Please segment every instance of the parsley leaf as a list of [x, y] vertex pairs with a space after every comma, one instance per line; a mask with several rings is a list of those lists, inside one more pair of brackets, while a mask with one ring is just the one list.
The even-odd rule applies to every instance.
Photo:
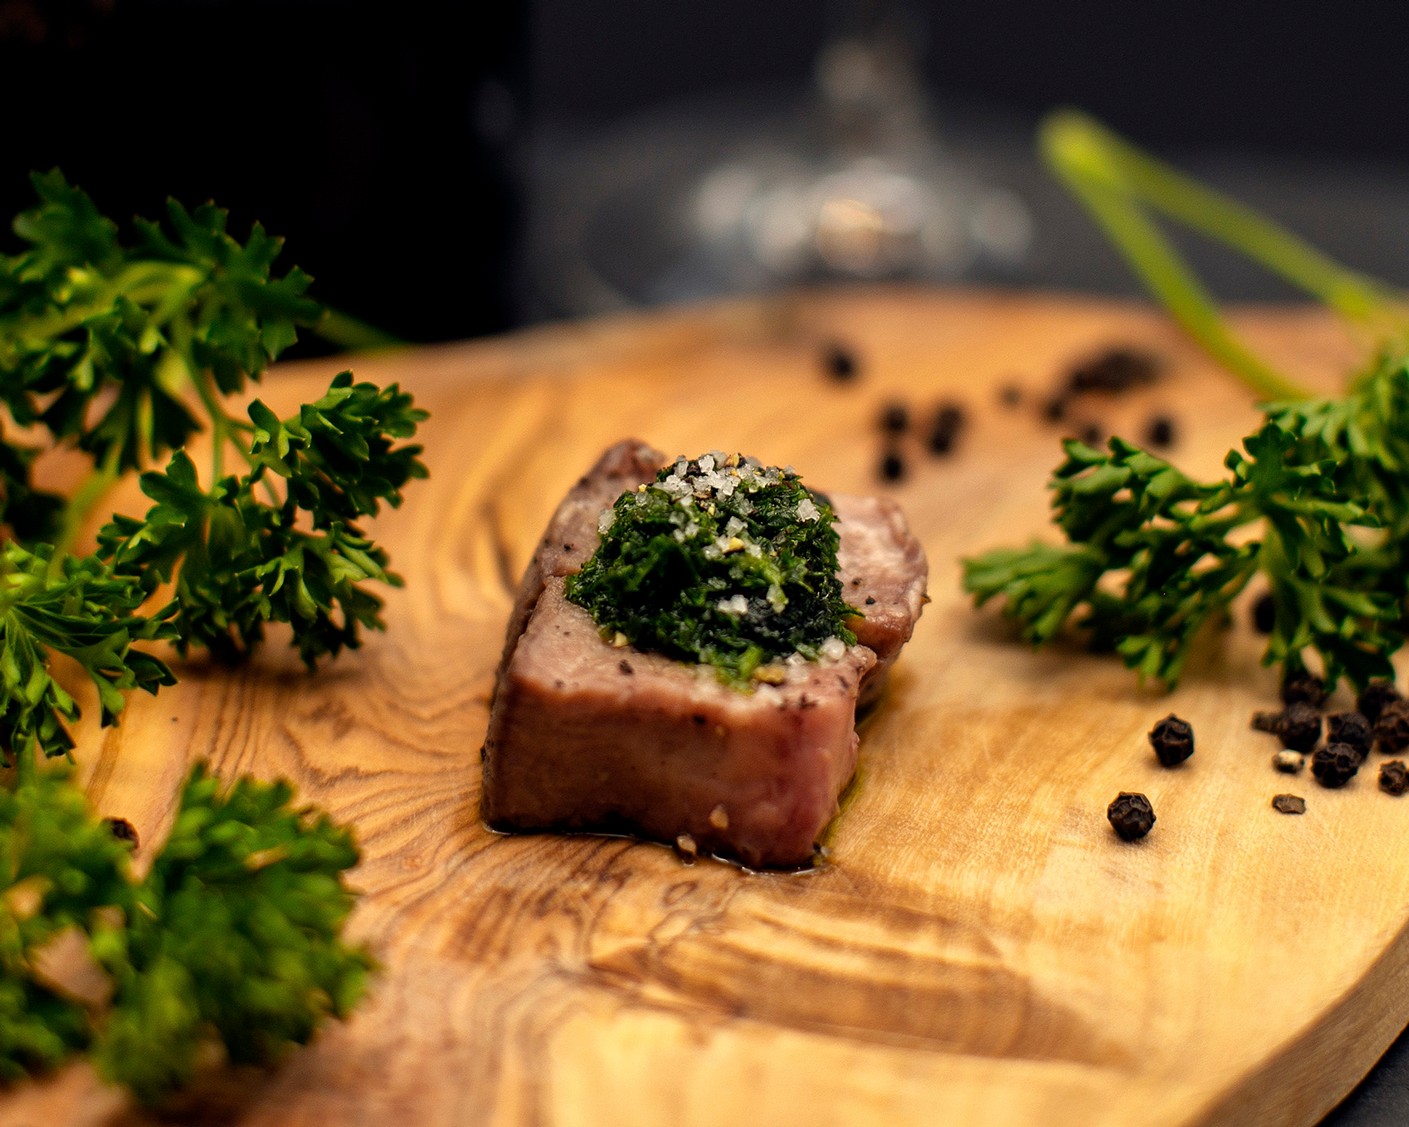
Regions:
[[125, 931], [109, 933], [94, 949], [115, 980], [112, 1008], [95, 1048], [95, 1062], [104, 1079], [129, 1086], [143, 1102], [157, 1102], [192, 1078], [201, 1046], [213, 1035], [235, 1063], [272, 1063], [291, 1044], [307, 1043], [325, 1016], [345, 1017], [363, 994], [372, 962], [364, 950], [344, 945], [338, 936], [354, 901], [340, 876], [359, 859], [351, 835], [322, 816], [292, 807], [287, 783], [263, 784], [244, 777], [222, 794], [217, 780], [198, 766], [188, 779], [172, 834], [135, 895], [137, 903]]
[[119, 575], [97, 558], [60, 557], [56, 564], [50, 547], [42, 545], [32, 552], [11, 541], [0, 545], [0, 759], [7, 763], [30, 758], [35, 750], [49, 757], [68, 754], [74, 743], [65, 725], [78, 719], [78, 705], [50, 673], [50, 653], [62, 654], [76, 661], [97, 687], [104, 725], [113, 723], [124, 704], [124, 694], [136, 687], [154, 694], [160, 686], [175, 683], [169, 668], [154, 656], [133, 648], [134, 642], [172, 636], [165, 611], [149, 617], [137, 613], [148, 593], [136, 577]]
[[89, 814], [82, 793], [60, 772], [38, 774], [16, 790], [0, 789], [0, 1078], [11, 1079], [56, 1065], [73, 1052], [86, 1046], [90, 1038], [88, 1013], [77, 1003], [36, 977], [35, 958], [59, 932], [73, 927], [99, 935], [107, 926], [101, 911], [112, 906], [125, 909], [133, 903], [126, 847]]
[[[37, 772], [17, 790], [0, 789], [0, 1078], [13, 1078], [58, 1064], [70, 1054], [91, 1047], [100, 1074], [149, 1103], [158, 1103], [191, 1079], [205, 1045], [216, 1042], [231, 1062], [273, 1063], [289, 1045], [308, 1041], [326, 1016], [345, 1017], [363, 994], [373, 963], [366, 951], [342, 942], [341, 932], [354, 900], [342, 877], [359, 859], [351, 834], [322, 815], [293, 805], [289, 785], [242, 779], [226, 791], [198, 764], [185, 782], [174, 827], [145, 879], [133, 878], [126, 846], [88, 811], [83, 795], [62, 772]], [[94, 1009], [67, 995], [64, 982], [47, 983], [37, 969], [38, 958], [57, 935], [74, 929], [85, 938], [96, 964], [111, 977], [111, 998]]]
[[1345, 676], [1358, 685], [1393, 674], [1389, 658], [1405, 641], [1409, 565], [1409, 363], [1384, 361], [1343, 400], [1271, 405], [1264, 424], [1226, 457], [1227, 479], [1198, 484], [1166, 462], [1116, 437], [1105, 453], [1068, 441], [1066, 462], [1052, 475], [1054, 521], [1069, 540], [1064, 546], [995, 550], [965, 562], [964, 585], [979, 605], [1000, 595], [1028, 641], [1048, 642], [1069, 625], [1088, 630], [1093, 641], [1110, 643], [1139, 675], [1176, 685], [1197, 632], [1222, 616], [1256, 574], [1266, 578], [1277, 612], [1263, 661], [1303, 669], [1314, 651], [1329, 682]]
[[120, 241], [116, 226], [99, 214], [90, 198], [55, 171], [31, 178], [41, 202], [15, 220], [14, 229], [27, 245], [21, 254], [0, 258], [0, 398], [19, 427], [42, 425], [58, 441], [71, 443], [111, 470], [136, 469], [184, 445], [200, 425], [181, 397], [186, 389], [211, 382], [218, 395], [235, 394], [294, 340], [297, 326], [317, 323], [323, 308], [304, 295], [310, 279], [296, 268], [280, 276], [272, 268], [282, 244], [256, 224], [243, 245], [227, 232], [227, 212], [208, 204], [191, 211], [171, 201], [163, 224], [137, 220], [137, 239], [129, 246]]
[[[328, 312], [306, 296], [309, 280], [300, 270], [275, 271], [281, 243], [256, 224], [242, 243], [228, 232], [226, 212], [209, 204], [190, 210], [170, 201], [162, 223], [137, 220], [128, 238], [57, 171], [32, 177], [40, 202], [14, 221], [24, 249], [0, 260], [0, 402], [15, 428], [40, 432], [90, 455], [94, 471], [68, 499], [37, 489], [31, 473], [38, 450], [0, 439], [0, 521], [16, 542], [4, 546], [0, 594], [0, 760], [30, 753], [65, 754], [74, 746], [66, 726], [78, 717], [77, 704], [50, 674], [51, 659], [61, 653], [77, 659], [98, 687], [105, 725], [117, 718], [125, 691], [173, 683], [169, 669], [130, 643], [165, 638], [183, 655], [202, 646], [226, 661], [246, 656], [262, 639], [268, 622], [288, 622], [307, 665], [359, 644], [360, 630], [382, 628], [381, 601], [365, 582], [399, 583], [384, 553], [358, 526], [383, 504], [400, 505], [404, 485], [427, 472], [409, 439], [425, 416], [398, 387], [381, 389], [341, 373], [323, 396], [283, 421], [256, 399], [246, 421], [229, 412], [222, 399], [243, 391], [306, 325], [326, 325]], [[99, 532], [99, 555], [84, 559], [69, 552], [90, 513], [119, 475], [142, 469], [141, 488], [154, 505], [143, 519], [117, 514]], [[209, 485], [203, 485], [184, 445], [207, 426], [214, 441]], [[170, 604], [141, 613], [169, 582], [174, 587]], [[228, 475], [222, 461], [233, 450], [248, 472]]]
[[[381, 599], [359, 585], [368, 580], [399, 586], [401, 579], [387, 569], [387, 554], [363, 535], [353, 520], [376, 514], [382, 501], [397, 507], [406, 481], [426, 475], [415, 445], [394, 445], [394, 438], [412, 435], [423, 416], [396, 387], [383, 390], [342, 373], [332, 381], [328, 394], [283, 421], [258, 400], [251, 406], [252, 440], [245, 454], [252, 467], [246, 476], [227, 475], [203, 490], [192, 462], [184, 452], [174, 455], [165, 473], [142, 474], [142, 491], [156, 503], [141, 520], [118, 515], [99, 532], [100, 554], [121, 574], [140, 575], [149, 587], [175, 580], [173, 632], [180, 653], [200, 645], [226, 661], [241, 657], [262, 639], [267, 622], [290, 622], [301, 657], [311, 668], [319, 659], [359, 645], [359, 628], [382, 629]], [[260, 490], [272, 479], [284, 486], [284, 498], [268, 501]]]
[[[256, 400], [247, 423], [229, 414], [222, 400], [243, 391], [294, 338], [298, 326], [330, 323], [328, 312], [304, 295], [310, 279], [299, 271], [274, 272], [281, 244], [256, 225], [243, 243], [228, 234], [226, 213], [210, 204], [189, 211], [172, 201], [161, 224], [139, 220], [127, 241], [85, 194], [54, 173], [33, 178], [40, 202], [13, 224], [25, 248], [0, 260], [0, 401], [13, 431], [32, 431], [90, 455], [93, 471], [68, 499], [37, 489], [31, 473], [39, 450], [0, 438], [0, 762], [19, 765], [15, 789], [0, 788], [0, 1079], [48, 1067], [91, 1044], [101, 1073], [155, 1103], [189, 1079], [206, 1044], [219, 1043], [231, 1061], [273, 1061], [292, 1043], [305, 1042], [326, 1015], [344, 1016], [361, 996], [372, 961], [339, 937], [353, 900], [341, 877], [359, 858], [350, 834], [314, 811], [294, 808], [289, 786], [241, 779], [226, 793], [199, 766], [187, 781], [172, 835], [142, 883], [132, 880], [124, 846], [86, 811], [81, 794], [58, 775], [37, 770], [35, 757], [67, 755], [80, 709], [51, 671], [56, 659], [70, 658], [97, 688], [103, 725], [114, 723], [132, 688], [153, 692], [175, 680], [166, 665], [136, 644], [169, 640], [181, 654], [202, 645], [223, 657], [243, 656], [261, 639], [267, 622], [288, 622], [306, 663], [358, 644], [360, 628], [381, 628], [381, 600], [360, 585], [366, 580], [400, 583], [356, 522], [400, 501], [405, 483], [426, 473], [409, 438], [425, 416], [406, 394], [337, 376], [325, 396], [283, 421]], [[74, 999], [36, 972], [37, 958], [60, 933], [77, 930], [113, 983], [106, 1014]], [[83, 557], [70, 550], [92, 509], [122, 472], [142, 471], [140, 487], [154, 504], [143, 520], [117, 514], [99, 531], [99, 553]], [[183, 447], [207, 425], [214, 441], [208, 488]], [[338, 315], [336, 331], [361, 343], [388, 343], [366, 327]], [[233, 449], [248, 472], [223, 473], [223, 457]]]

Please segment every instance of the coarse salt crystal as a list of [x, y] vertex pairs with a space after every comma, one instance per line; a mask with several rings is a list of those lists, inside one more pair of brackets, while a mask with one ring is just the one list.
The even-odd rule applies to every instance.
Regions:
[[735, 594], [731, 598], [719, 600], [715, 607], [719, 612], [737, 617], [748, 614], [749, 606], [747, 598], [741, 594]]

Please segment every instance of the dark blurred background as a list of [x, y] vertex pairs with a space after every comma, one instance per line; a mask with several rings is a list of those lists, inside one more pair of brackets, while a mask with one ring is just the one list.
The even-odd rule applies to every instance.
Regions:
[[[1337, 5], [1194, 0], [1179, 3], [877, 0], [544, 0], [482, 4], [401, 0], [0, 0], [0, 91], [7, 123], [0, 151], [0, 211], [7, 217], [30, 202], [26, 171], [58, 165], [115, 217], [157, 214], [165, 197], [222, 203], [240, 233], [256, 218], [288, 239], [287, 258], [313, 273], [320, 298], [410, 340], [461, 338], [555, 317], [826, 279], [896, 277], [1133, 292], [1126, 270], [1035, 161], [1031, 135], [1043, 110], [1071, 103], [1267, 211], [1356, 266], [1409, 283], [1409, 115], [1398, 89], [1409, 4], [1379, 0]], [[1224, 297], [1283, 298], [1287, 292], [1249, 267], [1189, 244]]]

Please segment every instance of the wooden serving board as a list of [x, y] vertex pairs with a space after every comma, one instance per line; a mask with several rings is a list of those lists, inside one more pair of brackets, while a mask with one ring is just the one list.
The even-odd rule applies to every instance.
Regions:
[[[1076, 414], [1137, 437], [1151, 414], [1168, 411], [1180, 425], [1176, 461], [1208, 474], [1255, 417], [1247, 396], [1144, 307], [1074, 299], [867, 289], [795, 296], [541, 330], [486, 342], [358, 359], [359, 376], [403, 382], [433, 414], [423, 433], [432, 476], [376, 527], [407, 584], [388, 598], [389, 631], [310, 678], [278, 644], [236, 673], [188, 663], [177, 687], [133, 701], [117, 730], [82, 729], [78, 763], [97, 809], [133, 820], [148, 851], [168, 830], [175, 791], [190, 761], [295, 780], [302, 795], [356, 826], [365, 851], [352, 930], [384, 963], [368, 1004], [273, 1072], [241, 1077], [217, 1106], [197, 1103], [184, 1118], [244, 1124], [882, 1124], [1075, 1125], [1311, 1124], [1350, 1089], [1409, 1020], [1408, 803], [1376, 791], [1374, 762], [1341, 792], [1272, 773], [1270, 737], [1248, 730], [1249, 713], [1276, 700], [1245, 614], [1203, 649], [1173, 697], [1141, 687], [1114, 659], [1021, 646], [994, 612], [975, 613], [958, 591], [959, 556], [1041, 534], [1059, 434], [1033, 407], [1070, 363], [1115, 342], [1155, 348], [1171, 361], [1158, 385]], [[511, 591], [557, 498], [606, 444], [629, 434], [681, 453], [738, 448], [797, 468], [819, 488], [894, 491], [930, 554], [932, 599], [881, 707], [863, 724], [860, 781], [830, 839], [830, 862], [807, 875], [753, 874], [614, 838], [491, 835], [479, 822], [479, 749]], [[964, 401], [972, 419], [953, 457], [935, 460], [911, 447], [906, 481], [881, 485], [875, 415], [893, 397], [923, 414], [944, 396]], [[0, 1101], [7, 1123], [144, 1123], [82, 1063]], [[1241, 318], [1257, 343], [1311, 382], [1331, 387], [1356, 354], [1335, 328], [1312, 313], [1267, 309]], [[1198, 752], [1174, 771], [1158, 767], [1144, 733], [1171, 709], [1194, 723]], [[1147, 792], [1160, 819], [1144, 843], [1120, 843], [1104, 813], [1120, 789]], [[284, 408], [327, 382], [335, 363], [287, 367], [266, 381], [265, 398]], [[821, 374], [819, 348], [831, 339], [855, 349], [861, 377], [841, 384]], [[1268, 803], [1283, 790], [1306, 797], [1304, 817], [1280, 816]], [[1002, 408], [995, 392], [1010, 381], [1027, 389], [1026, 406]]]

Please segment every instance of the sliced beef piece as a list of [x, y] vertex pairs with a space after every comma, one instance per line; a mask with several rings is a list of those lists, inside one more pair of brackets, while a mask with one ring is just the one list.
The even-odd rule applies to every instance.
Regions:
[[485, 746], [483, 809], [488, 824], [497, 829], [624, 832], [668, 843], [688, 834], [700, 851], [733, 858], [750, 867], [797, 867], [810, 861], [818, 835], [836, 812], [838, 796], [855, 769], [858, 743], [854, 725], [858, 686], [877, 660], [869, 648], [853, 645], [838, 660], [791, 664], [785, 682], [742, 691], [720, 682], [713, 669], [603, 643], [589, 613], [564, 599], [560, 577], [548, 580], [525, 632], [515, 648], [498, 691]]
[[807, 863], [856, 762], [855, 710], [875, 699], [925, 603], [925, 554], [891, 499], [829, 495], [837, 514], [843, 596], [865, 616], [850, 621], [859, 641], [838, 660], [791, 665], [786, 683], [743, 691], [721, 683], [713, 667], [695, 666], [603, 642], [587, 612], [564, 599], [561, 579], [577, 570], [598, 545], [598, 518], [622, 493], [652, 479], [665, 457], [642, 442], [625, 441], [610, 448], [558, 507], [524, 577], [508, 629], [485, 746], [483, 807], [486, 820], [498, 829], [624, 832], [670, 843], [686, 833], [699, 849], [758, 867], [793, 867]]
[[848, 622], [859, 643], [875, 652], [877, 661], [862, 687], [860, 708], [873, 703], [884, 687], [885, 676], [911, 635], [927, 598], [927, 560], [922, 546], [910, 531], [900, 508], [891, 498], [829, 495], [837, 519], [839, 572], [845, 600], [863, 615]]
[[578, 571], [596, 548], [599, 541], [598, 518], [624, 492], [653, 479], [667, 457], [639, 439], [625, 439], [608, 448], [589, 471], [571, 488], [553, 515], [521, 581], [506, 631], [506, 639], [498, 676], [502, 675], [549, 577], [564, 576]]
[[[848, 622], [860, 643], [873, 650], [877, 660], [862, 687], [860, 707], [872, 705], [884, 687], [885, 676], [910, 637], [926, 600], [927, 562], [922, 546], [910, 531], [899, 506], [890, 498], [827, 494], [839, 521], [839, 571], [845, 600], [865, 616]], [[501, 679], [548, 577], [575, 573], [597, 547], [599, 515], [624, 492], [653, 479], [667, 457], [640, 440], [628, 439], [612, 445], [573, 487], [556, 510], [523, 577], [506, 632], [506, 640], [497, 679]]]

